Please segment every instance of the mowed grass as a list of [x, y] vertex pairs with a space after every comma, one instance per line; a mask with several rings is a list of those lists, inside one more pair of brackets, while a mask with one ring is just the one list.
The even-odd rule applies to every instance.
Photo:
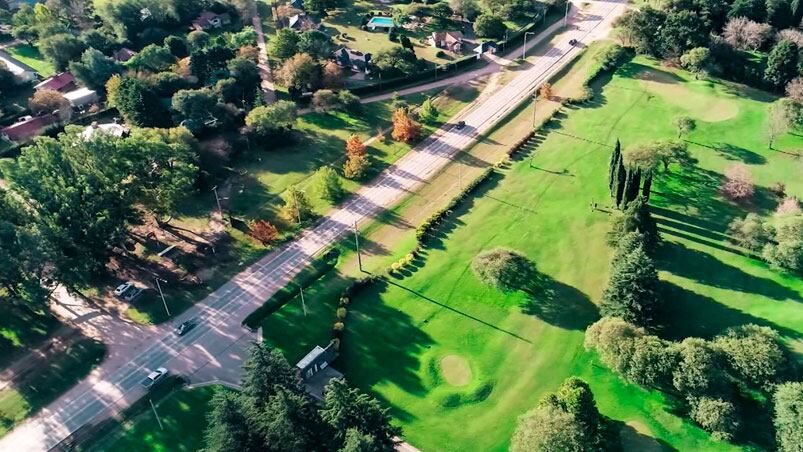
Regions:
[[19, 61], [29, 66], [38, 72], [41, 77], [48, 77], [55, 74], [55, 69], [53, 65], [43, 57], [37, 48], [28, 44], [19, 44], [14, 46], [6, 48], [5, 51], [7, 52]]
[[[676, 135], [671, 120], [679, 114], [698, 119], [698, 129], [689, 136], [690, 149], [699, 162], [696, 169], [659, 175], [652, 198], [665, 242], [658, 255], [667, 313], [665, 336], [675, 339], [697, 334], [708, 337], [729, 326], [752, 322], [778, 328], [793, 348], [799, 349], [803, 323], [803, 279], [772, 270], [762, 263], [741, 254], [724, 240], [727, 222], [752, 210], [767, 214], [776, 204], [765, 188], [777, 181], [785, 181], [788, 195], [803, 196], [803, 165], [793, 153], [803, 147], [803, 139], [791, 134], [782, 137], [775, 151], [769, 150], [762, 134], [770, 98], [762, 93], [722, 84], [695, 80], [683, 73], [669, 72], [640, 57], [613, 77], [593, 103], [560, 116], [536, 149], [531, 165], [527, 157], [482, 186], [478, 196], [458, 210], [417, 269], [409, 276], [369, 290], [354, 299], [341, 357], [335, 365], [356, 385], [368, 389], [387, 403], [405, 432], [405, 439], [423, 450], [506, 450], [517, 416], [536, 405], [543, 393], [554, 390], [567, 376], [577, 375], [590, 382], [602, 413], [622, 423], [627, 446], [665, 444], [680, 450], [726, 450], [740, 447], [710, 440], [707, 434], [680, 415], [666, 395], [622, 382], [582, 347], [584, 328], [597, 318], [596, 306], [607, 278], [611, 251], [604, 242], [610, 218], [605, 211], [591, 211], [589, 203], [608, 204], [606, 176], [610, 147], [618, 137], [626, 147]], [[505, 294], [481, 285], [471, 272], [470, 262], [478, 252], [501, 245], [528, 254], [548, 282], [553, 308], [543, 309], [546, 295]], [[736, 162], [748, 163], [760, 194], [748, 209], [725, 202], [716, 191], [725, 168]], [[449, 385], [437, 367], [442, 359], [455, 354], [468, 361], [473, 379], [466, 387]], [[762, 440], [763, 432], [750, 432], [752, 440]]]
[[14, 383], [9, 387], [0, 391], [0, 436], [5, 435], [17, 424], [33, 414], [54, 400], [88, 374], [104, 357], [106, 349], [103, 344], [92, 339], [87, 338], [79, 341], [51, 360], [46, 369], [38, 369], [25, 377], [21, 383]]
[[160, 452], [165, 451], [194, 451], [201, 450], [203, 446], [203, 434], [207, 426], [206, 414], [211, 410], [210, 402], [215, 392], [230, 390], [219, 386], [208, 386], [194, 389], [182, 389], [173, 393], [156, 405], [157, 412], [163, 428], [161, 428], [150, 406], [144, 413], [129, 421], [93, 446], [91, 450]]
[[12, 300], [5, 298], [0, 293], [0, 344], [0, 368], [4, 367], [24, 352], [36, 347], [58, 329], [61, 324], [56, 318], [45, 309], [32, 309], [28, 306], [18, 305]]

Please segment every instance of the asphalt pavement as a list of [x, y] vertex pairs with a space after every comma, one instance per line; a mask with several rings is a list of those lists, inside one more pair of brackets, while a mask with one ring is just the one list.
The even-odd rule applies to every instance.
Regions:
[[[100, 421], [118, 412], [145, 394], [140, 382], [150, 370], [163, 366], [173, 372], [191, 376], [199, 370], [225, 366], [232, 353], [241, 353], [241, 348], [231, 346], [252, 334], [240, 325], [245, 317], [299, 273], [318, 254], [350, 232], [355, 224], [369, 220], [395, 204], [441, 170], [458, 151], [467, 147], [524, 101], [531, 98], [540, 84], [565, 65], [583, 44], [607, 35], [611, 21], [625, 10], [625, 1], [592, 1], [582, 10], [573, 9], [567, 30], [560, 34], [556, 44], [518, 69], [516, 77], [493, 93], [469, 105], [445, 125], [294, 241], [272, 252], [240, 273], [176, 320], [175, 325], [193, 317], [199, 324], [181, 338], [173, 334], [171, 325], [163, 325], [133, 340], [141, 342], [140, 351], [128, 361], [105, 362], [83, 381], [0, 440], [0, 451], [28, 451], [47, 450], [82, 426]], [[457, 129], [455, 123], [465, 120], [465, 127]], [[571, 39], [579, 40], [580, 46], [569, 45]]]

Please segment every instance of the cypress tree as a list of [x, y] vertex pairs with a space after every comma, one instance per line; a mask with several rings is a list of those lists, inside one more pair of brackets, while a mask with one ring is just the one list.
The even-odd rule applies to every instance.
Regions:
[[623, 204], [623, 208], [626, 208], [631, 202], [635, 200], [639, 193], [640, 188], [641, 184], [641, 169], [637, 167], [635, 168], [630, 168], [628, 172], [632, 174], [630, 178], [630, 182], [627, 188], [624, 199]]
[[627, 175], [626, 167], [625, 169], [621, 156], [616, 167], [615, 176], [615, 186], [613, 192], [613, 197], [615, 201], [615, 205], [618, 207], [620, 205], [624, 191]]
[[609, 165], [608, 180], [609, 189], [611, 197], [615, 197], [615, 193], [614, 189], [616, 180], [615, 178], [617, 169], [621, 159], [622, 159], [620, 141], [617, 139], [615, 147], [613, 151]]
[[653, 177], [652, 171], [649, 171], [645, 177], [643, 186], [641, 194], [645, 201], [649, 201], [650, 196], [651, 192], [651, 188]]

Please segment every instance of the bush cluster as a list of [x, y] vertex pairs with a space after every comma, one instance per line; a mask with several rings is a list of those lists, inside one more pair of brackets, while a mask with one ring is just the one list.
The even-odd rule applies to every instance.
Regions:
[[335, 312], [335, 319], [332, 328], [332, 340], [339, 349], [341, 343], [343, 334], [346, 328], [346, 324], [348, 317], [348, 306], [352, 297], [361, 290], [367, 287], [379, 279], [379, 277], [373, 275], [355, 280], [342, 291], [338, 303], [338, 307]]

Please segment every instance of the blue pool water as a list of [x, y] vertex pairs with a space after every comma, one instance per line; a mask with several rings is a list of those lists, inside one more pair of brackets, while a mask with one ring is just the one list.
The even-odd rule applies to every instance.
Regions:
[[372, 17], [367, 25], [370, 27], [385, 27], [389, 28], [394, 26], [392, 18], [388, 17]]

